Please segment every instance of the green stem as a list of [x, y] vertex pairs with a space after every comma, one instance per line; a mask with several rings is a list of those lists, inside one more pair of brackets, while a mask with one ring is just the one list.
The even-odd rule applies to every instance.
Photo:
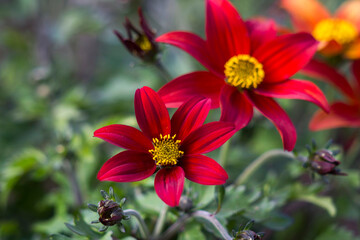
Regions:
[[124, 209], [124, 214], [128, 216], [133, 216], [138, 220], [140, 228], [140, 232], [143, 238], [145, 239], [149, 239], [150, 234], [148, 229], [143, 219], [139, 213], [135, 210], [131, 209], [126, 209], [125, 211]]
[[227, 231], [222, 225], [215, 217], [215, 215], [203, 210], [198, 210], [193, 213], [193, 216], [196, 217], [202, 218], [206, 220], [212, 224], [217, 230], [221, 235], [223, 240], [232, 240], [233, 238], [229, 235]]
[[199, 210], [189, 214], [185, 214], [181, 216], [178, 220], [165, 231], [163, 235], [156, 239], [167, 240], [172, 239], [174, 235], [176, 235], [184, 226], [187, 220], [191, 217], [196, 217], [204, 219], [213, 225], [215, 228], [221, 235], [223, 240], [232, 240], [233, 238], [229, 235], [227, 231], [222, 225], [215, 217], [215, 215], [206, 211], [200, 210]]
[[225, 166], [227, 159], [230, 145], [230, 141], [231, 139], [228, 140], [228, 141], [224, 143], [220, 150], [219, 161], [220, 165], [224, 167], [225, 167]]
[[159, 217], [155, 225], [155, 227], [153, 235], [155, 238], [158, 237], [162, 230], [165, 222], [167, 210], [168, 210], [168, 206], [166, 204], [161, 210], [159, 216]]
[[238, 186], [244, 183], [263, 163], [272, 158], [276, 156], [279, 156], [286, 157], [294, 159], [295, 157], [293, 153], [292, 152], [288, 152], [278, 149], [274, 149], [276, 150], [271, 150], [261, 155], [250, 164], [241, 174], [236, 180], [234, 184], [234, 186]]
[[160, 61], [160, 60], [157, 59], [154, 63], [154, 65], [159, 71], [166, 83], [167, 82], [168, 82], [172, 80], [172, 78], [168, 71], [167, 71], [163, 65]]
[[186, 222], [191, 216], [190, 214], [184, 214], [173, 224], [158, 238], [155, 239], [163, 240], [167, 240], [172, 239], [173, 236], [176, 235], [185, 224]]

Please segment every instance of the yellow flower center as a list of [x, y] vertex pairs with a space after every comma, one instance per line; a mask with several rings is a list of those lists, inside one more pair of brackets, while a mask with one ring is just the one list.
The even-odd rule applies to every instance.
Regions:
[[225, 68], [224, 72], [227, 79], [227, 83], [232, 86], [236, 87], [247, 88], [256, 88], [262, 81], [265, 75], [262, 64], [258, 62], [255, 58], [250, 56], [246, 54], [239, 54], [241, 55], [234, 56], [228, 60], [225, 64]]
[[140, 35], [135, 41], [135, 42], [144, 52], [148, 52], [148, 51], [152, 50], [152, 46], [150, 41], [149, 41], [148, 37], [144, 35]]
[[325, 19], [317, 23], [312, 33], [313, 34], [314, 38], [320, 41], [329, 41], [334, 40], [340, 44], [344, 44], [348, 43], [352, 41], [357, 37], [358, 33], [357, 28], [352, 23], [345, 20], [339, 19]]
[[175, 140], [176, 135], [175, 135], [171, 137], [170, 134], [164, 136], [160, 133], [160, 139], [156, 138], [153, 138], [153, 141], [154, 149], [148, 151], [153, 155], [153, 159], [155, 160], [157, 166], [158, 165], [165, 166], [172, 165], [176, 165], [178, 161], [179, 158], [183, 156], [184, 152], [179, 150], [179, 145], [180, 147], [181, 140]]

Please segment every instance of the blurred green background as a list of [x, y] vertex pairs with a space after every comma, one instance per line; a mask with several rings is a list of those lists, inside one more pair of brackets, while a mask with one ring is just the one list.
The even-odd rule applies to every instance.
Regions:
[[[0, 202], [0, 239], [46, 239], [53, 234], [78, 238], [65, 227], [64, 222], [72, 223], [75, 216], [83, 215], [86, 223], [97, 218], [86, 210], [86, 203], [97, 203], [101, 198], [98, 190], [113, 186], [120, 196], [126, 196], [128, 200], [126, 206], [136, 209], [144, 215], [151, 229], [163, 204], [155, 195], [151, 178], [139, 183], [100, 183], [96, 178], [97, 172], [105, 161], [121, 149], [93, 138], [93, 131], [105, 125], [118, 123], [136, 126], [133, 103], [135, 89], [145, 86], [158, 90], [164, 82], [161, 73], [153, 66], [146, 64], [129, 54], [112, 32], [114, 28], [125, 34], [123, 23], [126, 16], [138, 27], [137, 7], [142, 7], [145, 17], [158, 35], [173, 30], [188, 30], [204, 36], [204, 0], [198, 0], [51, 0], [1, 0], [0, 5]], [[307, 127], [309, 120], [317, 108], [308, 102], [284, 100], [280, 102], [295, 124], [298, 134], [296, 149], [302, 151], [305, 145], [315, 139], [321, 147], [332, 137], [342, 153], [339, 158], [343, 171], [348, 173], [348, 177], [331, 177], [325, 182], [319, 178], [311, 179], [311, 174], [302, 168], [301, 163], [284, 159], [274, 159], [260, 168], [242, 188], [227, 193], [227, 202], [218, 216], [229, 229], [237, 229], [249, 219], [255, 219], [255, 230], [266, 232], [265, 239], [314, 239], [319, 240], [360, 239], [360, 187], [359, 164], [359, 129], [342, 129], [317, 132], [310, 132]], [[271, 122], [258, 115], [254, 118], [249, 125], [234, 136], [231, 142], [229, 155], [225, 167], [229, 174], [229, 182], [233, 181], [252, 160], [268, 150], [282, 148], [281, 138]], [[233, 0], [234, 4], [245, 19], [257, 16], [272, 17], [280, 24], [290, 27], [289, 16], [279, 8], [277, 2], [264, 0]], [[173, 77], [204, 68], [186, 53], [172, 47], [160, 46], [163, 51], [159, 57]], [[217, 239], [200, 224], [196, 223], [187, 226], [177, 239]], [[214, 201], [213, 194], [214, 188], [194, 185], [192, 189], [207, 203]], [[328, 86], [319, 83], [330, 101], [337, 93]], [[341, 0], [321, 1], [331, 10], [337, 9]], [[219, 110], [213, 110], [207, 121], [219, 119]], [[177, 213], [169, 212], [168, 225], [176, 219]], [[218, 160], [219, 150], [209, 155]], [[111, 239], [110, 234], [105, 234], [103, 239]], [[128, 234], [116, 233], [132, 239]]]

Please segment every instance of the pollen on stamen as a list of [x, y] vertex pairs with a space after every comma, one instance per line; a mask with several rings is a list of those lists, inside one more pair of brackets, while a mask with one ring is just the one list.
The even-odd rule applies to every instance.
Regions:
[[184, 152], [179, 150], [181, 140], [175, 140], [176, 135], [175, 135], [171, 137], [170, 134], [164, 135], [160, 134], [160, 139], [156, 138], [153, 138], [153, 143], [154, 147], [155, 148], [148, 151], [153, 155], [153, 158], [156, 164], [160, 166], [167, 166], [176, 165], [178, 161], [178, 159], [182, 157], [184, 153]]
[[245, 88], [247, 89], [252, 88], [256, 88], [262, 82], [265, 75], [262, 64], [258, 62], [255, 58], [250, 56], [246, 54], [239, 54], [241, 55], [234, 56], [227, 61], [224, 67], [225, 67], [224, 73], [225, 73], [227, 83], [232, 86], [237, 87]]
[[314, 37], [314, 38], [320, 41], [329, 41], [334, 40], [339, 43], [342, 44], [346, 44], [351, 42], [357, 37], [358, 33], [358, 31], [356, 27], [351, 22], [341, 19], [325, 19], [317, 23], [312, 33]]
[[136, 45], [137, 43], [138, 45], [144, 52], [148, 52], [148, 51], [152, 50], [152, 46], [150, 40], [146, 37], [148, 36], [143, 35], [140, 35], [135, 41]]

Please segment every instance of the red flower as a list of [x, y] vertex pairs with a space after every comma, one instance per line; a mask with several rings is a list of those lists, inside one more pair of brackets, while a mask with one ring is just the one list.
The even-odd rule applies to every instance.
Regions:
[[320, 110], [315, 113], [309, 125], [309, 128], [314, 131], [341, 127], [360, 127], [360, 60], [354, 61], [352, 65], [352, 71], [355, 78], [354, 84], [350, 85], [346, 78], [334, 69], [323, 63], [312, 60], [303, 70], [305, 73], [325, 81], [336, 87], [345, 97], [345, 101], [336, 101], [330, 105], [330, 110], [328, 114]]
[[176, 107], [192, 96], [204, 96], [212, 99], [212, 108], [221, 107], [222, 114], [220, 120], [234, 122], [239, 129], [247, 125], [253, 114], [253, 106], [274, 123], [281, 135], [286, 150], [292, 150], [296, 141], [296, 131], [291, 121], [285, 112], [272, 98], [302, 99], [310, 101], [327, 110], [328, 106], [325, 98], [319, 87], [308, 81], [288, 79], [309, 62], [317, 48], [317, 42], [310, 34], [304, 33], [292, 34], [276, 37], [275, 25], [271, 22], [267, 22], [260, 24], [255, 21], [244, 23], [237, 11], [228, 0], [206, 0], [206, 41], [192, 33], [179, 31], [165, 34], [157, 38], [157, 41], [171, 44], [187, 52], [195, 58], [209, 70], [190, 73], [179, 77], [162, 87], [158, 92], [168, 107]]
[[234, 133], [234, 124], [222, 122], [213, 122], [203, 125], [211, 106], [210, 99], [198, 98], [193, 98], [179, 107], [171, 119], [163, 102], [156, 92], [146, 86], [137, 90], [135, 94], [135, 115], [141, 131], [129, 126], [117, 124], [106, 126], [95, 131], [94, 136], [118, 146], [127, 149], [112, 157], [103, 165], [96, 177], [102, 181], [128, 182], [139, 181], [149, 177], [158, 169], [154, 184], [156, 192], [163, 201], [170, 206], [178, 206], [183, 189], [184, 177], [194, 182], [205, 185], [220, 185], [225, 183], [228, 177], [224, 169], [214, 160], [201, 154], [209, 152], [219, 147], [229, 139]]
[[346, 58], [355, 59], [360, 57], [360, 0], [349, 0], [344, 2], [338, 9], [334, 15], [331, 15], [327, 9], [318, 0], [281, 0], [281, 4], [291, 15], [295, 27], [300, 31], [306, 31], [312, 34], [317, 40], [321, 41], [319, 48], [320, 52], [326, 55], [336, 55], [343, 53]]

